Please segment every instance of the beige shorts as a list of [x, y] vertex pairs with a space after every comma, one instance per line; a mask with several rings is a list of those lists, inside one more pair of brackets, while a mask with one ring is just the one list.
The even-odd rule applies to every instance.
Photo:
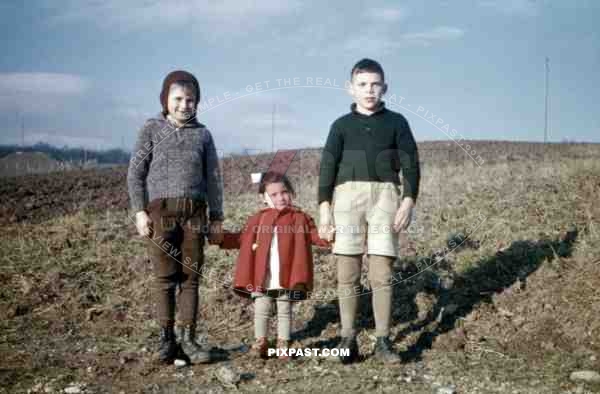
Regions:
[[398, 233], [393, 231], [393, 224], [396, 213], [400, 205], [400, 193], [399, 186], [393, 183], [358, 181], [352, 181], [335, 186], [333, 202], [333, 214], [336, 232], [333, 254], [355, 255], [365, 253], [365, 236], [367, 241], [367, 253], [371, 254], [396, 257], [398, 250]]

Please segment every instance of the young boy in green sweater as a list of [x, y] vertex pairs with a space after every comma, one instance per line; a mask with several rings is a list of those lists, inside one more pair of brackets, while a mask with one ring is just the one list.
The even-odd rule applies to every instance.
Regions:
[[[419, 189], [420, 173], [417, 146], [407, 121], [401, 114], [388, 110], [382, 98], [387, 89], [381, 65], [372, 59], [362, 59], [352, 68], [350, 90], [354, 102], [351, 106], [351, 112], [334, 121], [321, 157], [318, 196], [320, 211], [320, 221], [319, 232], [322, 239], [335, 242], [333, 249], [337, 264], [338, 290], [342, 338], [339, 348], [350, 349], [350, 355], [341, 357], [344, 363], [354, 361], [358, 354], [355, 323], [360, 285], [361, 267], [365, 237], [367, 235], [368, 277], [371, 288], [377, 340], [375, 351], [376, 357], [387, 364], [401, 362], [399, 355], [395, 353], [389, 337], [391, 321], [392, 291], [390, 284], [393, 263], [397, 257], [398, 247], [398, 232], [408, 227]], [[401, 169], [403, 178], [401, 194], [399, 174]]]

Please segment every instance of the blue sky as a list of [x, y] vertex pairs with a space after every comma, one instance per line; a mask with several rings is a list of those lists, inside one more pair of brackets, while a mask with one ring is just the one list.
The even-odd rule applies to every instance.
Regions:
[[544, 124], [544, 58], [550, 57], [550, 140], [600, 141], [600, 118], [595, 104], [600, 102], [600, 2], [591, 1], [509, 0], [437, 1], [369, 1], [335, 1], [265, 0], [259, 1], [57, 0], [28, 0], [0, 4], [0, 143], [20, 143], [23, 122], [26, 144], [42, 141], [57, 145], [85, 146], [90, 148], [131, 147], [144, 120], [160, 111], [158, 96], [163, 76], [175, 69], [184, 69], [196, 74], [202, 87], [203, 107], [198, 118], [211, 129], [218, 147], [226, 151], [271, 150], [272, 109], [275, 104], [275, 149], [323, 146], [332, 120], [349, 110], [351, 100], [344, 88], [351, 66], [362, 57], [378, 59], [386, 71], [388, 107], [405, 114], [418, 141], [448, 139], [444, 126], [466, 139], [542, 140]]

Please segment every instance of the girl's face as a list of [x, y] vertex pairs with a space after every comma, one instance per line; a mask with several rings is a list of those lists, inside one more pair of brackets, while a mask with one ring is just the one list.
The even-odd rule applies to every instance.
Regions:
[[174, 84], [170, 88], [167, 103], [167, 108], [170, 116], [176, 121], [179, 126], [182, 126], [188, 122], [194, 115], [195, 109], [196, 96], [192, 89], [191, 89]]
[[290, 194], [282, 181], [277, 183], [271, 183], [266, 185], [265, 190], [264, 197], [264, 201], [267, 203], [269, 207], [281, 210], [292, 205], [292, 199]]

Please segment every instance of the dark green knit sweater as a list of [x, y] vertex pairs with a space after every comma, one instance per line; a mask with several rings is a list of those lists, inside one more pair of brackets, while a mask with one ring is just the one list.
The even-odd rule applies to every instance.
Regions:
[[328, 138], [321, 157], [318, 196], [319, 203], [326, 201], [331, 202], [335, 186], [350, 181], [392, 182], [400, 185], [398, 173], [402, 169], [403, 183], [403, 197], [411, 197], [416, 201], [418, 194], [420, 179], [420, 170], [417, 146], [407, 121], [401, 114], [388, 110], [382, 102], [377, 112], [369, 116], [358, 113], [355, 109], [356, 105], [352, 104], [350, 113], [339, 118], [332, 124]]

